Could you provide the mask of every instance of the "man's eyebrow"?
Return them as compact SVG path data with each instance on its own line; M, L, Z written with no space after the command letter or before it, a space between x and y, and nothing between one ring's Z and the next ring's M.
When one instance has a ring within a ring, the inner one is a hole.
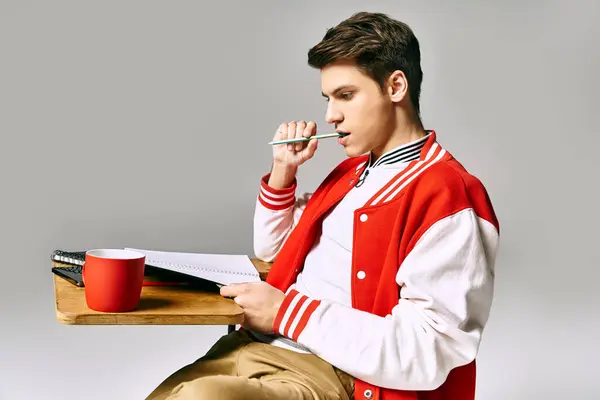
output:
M343 85L333 90L332 95L334 96L336 95L340 92L344 90L351 89L355 89L357 88L353 85ZM322 91L322 96L325 97L329 97L324 93Z

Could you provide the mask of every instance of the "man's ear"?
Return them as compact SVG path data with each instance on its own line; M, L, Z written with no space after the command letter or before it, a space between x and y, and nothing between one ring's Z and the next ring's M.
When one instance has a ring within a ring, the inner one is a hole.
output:
M408 83L405 74L399 70L395 70L389 77L387 81L388 83L388 93L390 97L393 102L401 102L405 97L408 92Z

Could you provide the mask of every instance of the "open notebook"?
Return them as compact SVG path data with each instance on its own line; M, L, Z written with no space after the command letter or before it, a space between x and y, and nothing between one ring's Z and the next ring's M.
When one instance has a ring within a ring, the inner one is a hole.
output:
M145 263L151 266L200 278L214 282L220 285L226 285L232 283L239 283L260 281L260 277L258 272L248 256L244 255L214 254L188 253L159 251L130 248L125 248L128 250L137 251L146 255Z

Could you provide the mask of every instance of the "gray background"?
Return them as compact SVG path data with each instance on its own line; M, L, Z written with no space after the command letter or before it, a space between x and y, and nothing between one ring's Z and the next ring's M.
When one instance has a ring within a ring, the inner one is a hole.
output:
M599 399L598 367L600 324L598 309L598 188L597 127L599 52L599 2L537 1L460 1L314 2L84 1L0 1L0 253L0 399L141 399L171 372L202 355L227 328L218 326L67 326L56 323L49 255L54 248L77 249L126 246L177 251L251 253L251 224L259 179L270 167L269 141L281 121L313 118L326 133L319 73L306 65L306 52L331 27L358 10L383 11L412 25L421 42L424 74L422 107L425 125L438 131L439 141L483 181L489 191L501 223L501 249L498 256L496 296L479 357L478 399ZM345 155L335 141L324 141L315 158L300 171L300 190L312 190Z

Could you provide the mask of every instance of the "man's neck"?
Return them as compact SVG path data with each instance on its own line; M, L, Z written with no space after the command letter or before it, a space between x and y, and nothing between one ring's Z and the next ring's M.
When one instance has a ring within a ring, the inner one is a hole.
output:
M417 140L427 135L427 133L420 123L411 122L403 125L397 126L390 136L388 140L379 147L372 150L372 161L375 162L385 153L397 147Z

